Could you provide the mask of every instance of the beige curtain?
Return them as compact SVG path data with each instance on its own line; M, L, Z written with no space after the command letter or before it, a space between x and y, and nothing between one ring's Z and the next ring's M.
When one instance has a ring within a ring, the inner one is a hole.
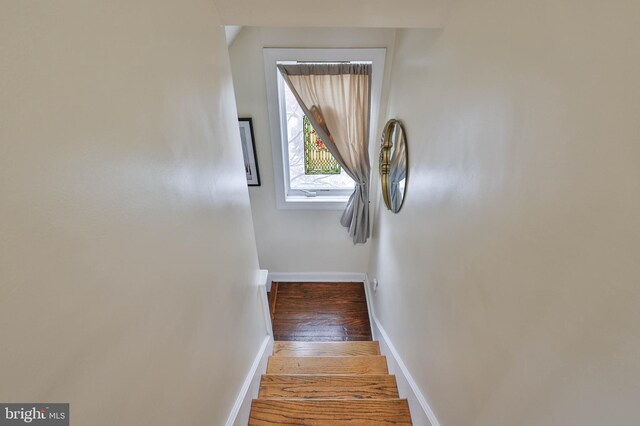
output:
M278 68L302 108L328 149L348 175L356 182L355 189L349 200L341 219L342 226L347 227L354 243L365 243L370 236L369 213L370 162L368 152L370 104L371 64L305 64L285 65L279 64Z

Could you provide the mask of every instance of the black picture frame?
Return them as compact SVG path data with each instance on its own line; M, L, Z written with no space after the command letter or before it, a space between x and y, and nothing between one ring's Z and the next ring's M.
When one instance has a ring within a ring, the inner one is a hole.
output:
M243 155L248 186L261 186L260 180L258 164L255 146L255 142L252 122L252 118L239 118L239 125L241 140Z

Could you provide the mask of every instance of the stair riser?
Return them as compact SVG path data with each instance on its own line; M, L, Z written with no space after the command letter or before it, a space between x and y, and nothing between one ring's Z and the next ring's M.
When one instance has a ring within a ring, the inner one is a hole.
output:
M379 342L324 342L320 343L316 342L275 342L273 352L274 356L300 357L305 356L325 357L332 356L373 356L380 355Z
M270 357L267 369L267 374L388 374L386 359L384 356L359 356L357 357Z
M280 399L292 398L319 399L395 399L399 398L395 376L387 375L369 376L365 375L355 376L300 376L278 375L266 375L262 377L259 398Z

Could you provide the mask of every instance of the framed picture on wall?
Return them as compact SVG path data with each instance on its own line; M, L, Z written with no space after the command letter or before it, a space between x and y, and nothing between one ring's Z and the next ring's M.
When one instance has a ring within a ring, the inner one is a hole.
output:
M252 123L252 118L239 118L239 125L244 162L244 163L248 186L260 186L260 182L257 158L255 152L255 144Z

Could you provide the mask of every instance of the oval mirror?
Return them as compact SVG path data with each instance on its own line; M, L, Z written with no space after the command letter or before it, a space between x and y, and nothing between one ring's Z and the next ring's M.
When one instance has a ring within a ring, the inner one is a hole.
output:
M395 119L391 119L386 124L383 131L380 149L379 168L381 179L381 185L384 201L388 209L396 213L401 209L405 196L407 176L407 154L406 139L403 127L399 121Z

